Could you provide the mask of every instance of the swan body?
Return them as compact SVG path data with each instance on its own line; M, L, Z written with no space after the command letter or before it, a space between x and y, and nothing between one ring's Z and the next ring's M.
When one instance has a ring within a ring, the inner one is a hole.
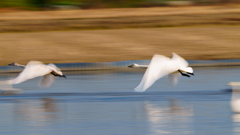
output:
M31 61L25 66L26 65L21 65L17 63L12 63L8 65L12 66L16 66L24 68L24 69L17 77L13 79L8 81L11 84L18 84L23 82L27 80L35 78L35 77L44 76L40 83L40 86L44 87L48 87L55 81L56 77L65 77L66 79L66 76L61 72L59 68L58 68L53 64L44 65L42 62L36 61ZM50 73L53 75L48 75Z
M149 88L155 81L161 78L166 75L168 75L168 80L169 84L176 84L178 81L178 79L181 75L184 76L190 77L190 75L194 75L193 73L193 69L190 67L188 67L188 62L178 55L174 53L173 53L171 59L165 56L156 54L153 57L140 83L135 89L135 91L140 92L142 92Z
M240 82L231 82L227 84L230 86L232 86L232 95L230 105L232 109L232 111L236 113L240 113Z

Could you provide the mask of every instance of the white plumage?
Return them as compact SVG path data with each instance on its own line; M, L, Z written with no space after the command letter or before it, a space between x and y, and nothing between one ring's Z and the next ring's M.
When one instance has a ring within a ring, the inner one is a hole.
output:
M176 84L180 75L180 73L184 76L186 76L191 77L187 74L189 74L193 75L193 69L190 67L188 67L188 62L178 55L174 53L171 59L165 56L161 55L154 55L143 77L141 82L135 89L135 91L142 92L149 88L154 82L164 76L169 74L169 77L168 82L174 84ZM174 73L178 73L179 74L174 74Z
M231 86L232 86L232 95L230 103L231 107L233 112L238 113L240 113L240 82L231 82L229 83L227 84Z
M65 77L66 79L66 76L61 72L59 68L58 68L53 64L44 65L44 64L38 61L30 61L26 66L15 63L9 64L10 65L14 66L25 67L23 71L15 78L11 80L8 81L9 84L18 84L23 82L27 80L35 78L35 77L44 76L39 85L43 87L47 87L51 86L51 84L55 81L56 77L57 76L61 77ZM50 73L53 75L48 75Z

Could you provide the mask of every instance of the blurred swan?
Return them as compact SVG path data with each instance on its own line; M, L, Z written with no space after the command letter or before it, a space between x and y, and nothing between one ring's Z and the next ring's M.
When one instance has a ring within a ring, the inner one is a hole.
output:
M233 124L233 131L237 133L238 131L239 133L239 129L240 125L239 127L240 117L240 82L231 82L227 84L230 86L232 86L232 95L230 103L231 108L233 112L234 112L232 116Z
M135 64L135 63L127 67L134 68L148 68L148 65L143 65Z
M190 67L188 67L188 62L178 55L174 53L172 53L172 57L171 59L165 56L155 54L152 59L143 77L141 82L135 89L135 91L140 92L142 92L149 88L154 82L164 76L169 74L168 79L169 77L168 82L171 84L176 84L180 75L190 77L190 75L194 75L193 73L193 69ZM177 73L179 74L174 74Z
M26 66L22 65L19 64L14 62L8 65L13 66L23 67L24 69L16 78L9 80L8 79L8 84L18 84L23 82L27 80L35 78L35 77L44 76L39 85L43 87L47 87L51 86L54 81L55 81L56 77L62 77L66 78L66 76L61 72L59 68L58 68L53 64L44 65L44 64L38 61L30 61ZM53 75L48 75L50 73Z
M240 113L240 82L231 82L227 84L230 86L232 86L232 95L230 104L233 112L238 113Z

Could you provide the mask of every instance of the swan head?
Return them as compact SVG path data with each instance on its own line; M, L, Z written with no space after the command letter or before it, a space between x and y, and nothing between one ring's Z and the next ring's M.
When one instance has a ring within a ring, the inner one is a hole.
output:
M139 67L139 65L134 63L135 64L133 64L127 67L133 68L136 67Z
M25 65L21 65L17 63L13 62L14 63L9 64L9 66L15 66L25 68L26 66Z
M193 73L193 69L191 67L187 67L185 68L181 68L180 70L187 73L188 74L195 75Z
M14 62L10 64L7 65L12 66L17 66L18 64Z
M57 68L58 69L54 69L56 70L51 72L54 76L64 77L65 78L67 77L60 71L61 70Z

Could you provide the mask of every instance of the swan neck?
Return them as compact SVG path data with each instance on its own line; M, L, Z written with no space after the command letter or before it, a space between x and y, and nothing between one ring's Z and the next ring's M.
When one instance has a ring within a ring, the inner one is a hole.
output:
M27 67L25 65L17 64L16 65L16 66L24 68Z
M147 65L138 65L138 67L142 67L147 68L149 66Z

